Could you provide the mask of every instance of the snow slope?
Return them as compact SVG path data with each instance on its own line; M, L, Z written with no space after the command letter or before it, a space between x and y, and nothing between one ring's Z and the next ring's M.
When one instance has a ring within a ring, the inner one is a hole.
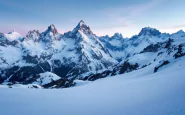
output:
M64 89L41 90L41 89L36 90L22 89L15 89L1 88L0 91L1 96L0 101L1 114L6 115L20 114L27 115L52 115L50 114L59 115L63 114L66 115L130 115L185 115L185 75L185 58L183 57L178 59L174 62L162 67L157 73L153 73L153 67L149 66L142 69L121 75L116 76L97 80L97 81L82 85L77 87Z
M21 40L23 38L18 32L12 31L14 32L10 32L7 34L5 34L5 37L9 40L11 41L16 40Z
M60 79L62 78L53 73L49 72L44 72L46 73L42 73L38 74L41 76L37 79L36 80L33 84L37 84L42 86L46 84L51 83L53 81L55 81Z

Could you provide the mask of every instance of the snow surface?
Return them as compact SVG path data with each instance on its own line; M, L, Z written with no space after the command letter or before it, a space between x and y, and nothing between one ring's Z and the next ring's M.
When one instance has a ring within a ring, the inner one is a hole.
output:
M145 68L121 75L116 76L97 80L97 81L86 84L82 83L83 85L74 88L45 90L41 89L29 89L15 89L1 88L0 91L1 96L0 101L1 105L0 106L2 115L16 115L20 114L25 115L62 115L60 114L69 115L184 115L185 113L185 73L185 58L178 58L178 61L165 66L158 72L154 74L153 71L153 67L149 66Z
M21 84L15 84L11 85L3 84L4 85L0 85L0 88L22 88L20 89L24 88L28 89L29 88L43 88L39 85L35 84L29 84L25 85Z
M11 66L18 61L21 60L22 53L21 52L19 48L11 46L5 46L7 47L0 46L0 68L3 69L1 68L6 68Z
M12 31L14 32L11 32L7 34L5 34L5 37L9 40L11 41L16 40L21 40L23 38L18 32Z
M37 84L42 86L46 84L51 83L53 81L55 81L60 79L62 78L53 73L49 72L44 72L46 73L42 73L38 74L41 76L32 84Z

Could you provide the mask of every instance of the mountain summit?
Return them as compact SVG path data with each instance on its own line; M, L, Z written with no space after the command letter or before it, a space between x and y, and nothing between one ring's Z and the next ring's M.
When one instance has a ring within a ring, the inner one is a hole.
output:
M89 25L88 27L82 19L78 24L73 30L72 33L78 33L76 32L81 31L86 34L93 34L92 31L91 32Z
M35 42L40 40L40 34L38 30L32 30L34 31L29 31L26 36L26 39L33 40Z
M54 24L50 25L46 31L45 32L45 33L49 33L50 32L54 34L57 34L58 32L54 25L52 25Z
M161 34L162 33L158 30L154 28L146 27L144 28L142 28L141 33L140 31L139 36L144 35L150 35L157 36Z
M52 25L54 24L50 25L46 31L42 33L41 34L41 39L46 42L53 42L51 41L60 39L60 35L54 25Z

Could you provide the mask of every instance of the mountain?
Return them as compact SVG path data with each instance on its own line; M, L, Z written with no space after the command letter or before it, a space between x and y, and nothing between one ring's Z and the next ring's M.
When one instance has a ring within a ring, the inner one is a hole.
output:
M100 72L96 74L90 74L85 76L80 79L84 80L88 80L93 81L97 79L106 77L111 76L113 76L130 72L137 70L141 70L144 68L152 68L153 70L148 71L152 73L157 73L161 69L166 67L166 65L172 64L182 59L184 59L183 56L185 56L185 32L181 31L178 32L170 35L171 34L160 33L158 30L149 28L143 28L139 34L139 35L134 36L124 43L128 46L122 51L123 57L122 61L119 62L119 64L115 65L111 68L107 70Z
M161 32L158 30L154 28L146 27L144 28L142 28L141 33L140 31L139 36L147 36L145 35L153 36L157 36L161 35Z
M38 30L32 30L34 31L29 31L27 34L25 39L27 40L31 40L35 42L39 42L39 41L41 37L41 36Z
M74 42L74 46L73 44L74 48L70 50L74 51L77 55L77 61L80 62L77 67L72 68L76 71L74 74L67 74L70 75L76 75L76 72L80 74L88 71L95 72L99 70L105 69L117 63L117 61L113 58L112 57L109 52L100 41L96 36L90 29L83 21L80 21L78 25L74 28L72 32L67 32L69 33L64 34L64 38L67 38ZM68 57L69 59L69 56Z
M124 43L128 40L127 38L123 38L123 36L121 34L117 33L116 33L111 37L107 36L109 35L105 36L99 37L100 41L104 44L109 51L112 56L118 61L121 61L122 59L124 49L127 47L127 44Z
M21 84L25 84L29 87L58 88L70 87L76 84L73 80L84 80L93 81L102 78L122 74L141 69L149 67L153 68L153 73L160 71L160 69L171 63L174 63L185 55L185 32L181 30L173 34L162 33L157 29L148 27L142 28L138 35L136 35L130 38L124 38L121 34L117 33L110 37L106 36L97 37L85 23L82 19L73 30L62 34L58 33L57 29L52 23L44 32L40 32L37 30L32 30L27 33L26 37L23 37L18 33L14 31L7 34L0 33L0 83L5 84L13 84L17 83Z
M23 37L17 32L13 30L14 31L7 33L9 34L4 34L4 38L5 37L10 41L18 40L22 40Z
M56 85L56 81L58 86L54 87L62 87L73 86L72 82L76 77L80 75L88 72L95 73L100 70L104 70L113 65L118 63L110 54L106 47L105 47L96 36L84 22L80 21L76 27L72 31L68 32L63 35L58 33L58 32L54 25L50 25L47 30L41 33L37 30L29 31L25 38L22 37L18 34L14 32L7 35L2 34L1 41L2 45L0 46L1 56L1 80L0 78L1 83L6 82L19 82L23 84L35 84L38 79L47 79L47 77L41 78L40 74L48 72L52 73L61 78L60 80L56 79L51 80L44 85L42 83L38 84L44 87L48 86L52 87L52 85ZM68 81L71 84L66 85ZM11 43L16 41L16 44ZM11 40L9 39L13 36ZM5 43L7 44L5 47Z
M119 61L124 60L125 58L130 56L136 53L137 53L141 52L144 48L151 44L156 44L154 43L161 42L167 40L170 36L169 34L158 32L160 31L154 28L144 27L146 28L142 28L141 32L139 34L132 37L128 39L129 38L123 38L122 35L116 34L113 36L106 39L105 37L101 37L99 38L102 42L108 49L110 53L111 51L112 56Z

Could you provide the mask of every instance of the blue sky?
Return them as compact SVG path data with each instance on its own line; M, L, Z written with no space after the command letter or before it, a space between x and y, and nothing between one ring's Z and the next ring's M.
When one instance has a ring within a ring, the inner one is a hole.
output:
M84 20L84 21L91 29L95 34L100 35L112 35L116 32L122 33L124 37L129 37L135 34L138 34L142 27L153 27L158 29L163 32L167 32L172 33L177 31L181 29L185 30L185 6L185 0L0 0L0 14L1 18L0 23L0 32L8 32L14 30L24 35L30 30L37 29L42 32L47 29L50 24L54 24L60 33L66 32L72 30L77 24L80 20Z

